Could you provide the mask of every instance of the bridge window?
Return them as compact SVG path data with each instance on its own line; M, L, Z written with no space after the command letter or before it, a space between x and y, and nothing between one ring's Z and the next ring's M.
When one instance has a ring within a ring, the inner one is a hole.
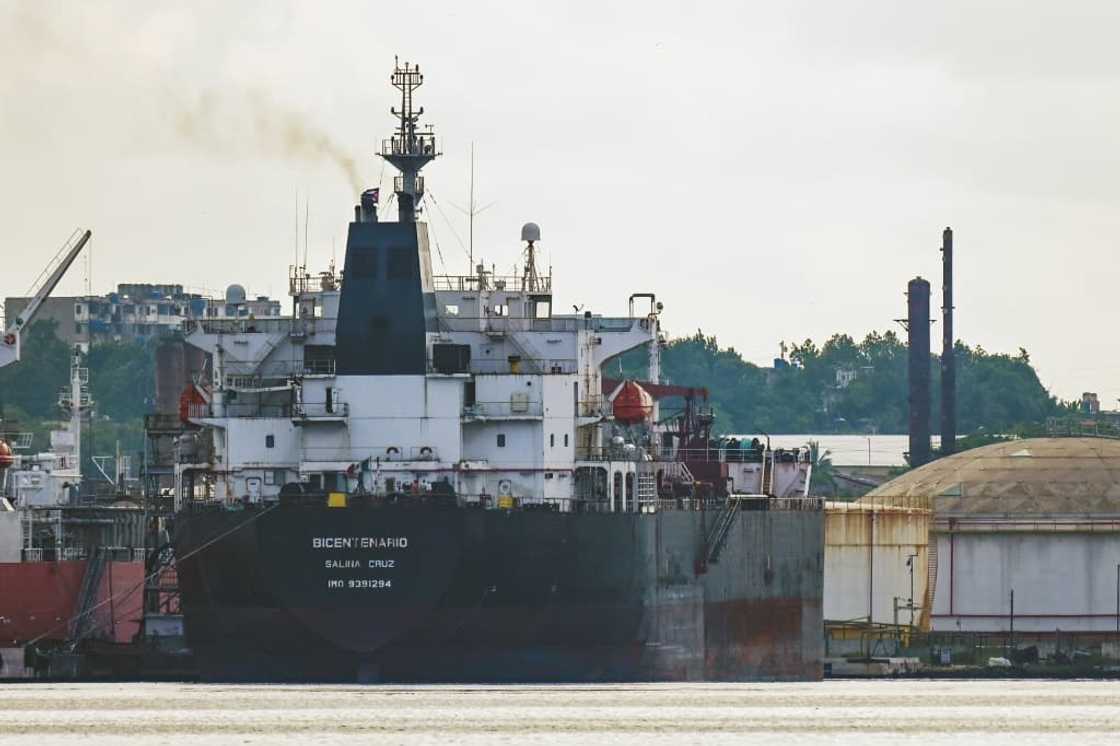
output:
M504 448L506 444L506 437L504 433L498 433L497 436L497 447Z

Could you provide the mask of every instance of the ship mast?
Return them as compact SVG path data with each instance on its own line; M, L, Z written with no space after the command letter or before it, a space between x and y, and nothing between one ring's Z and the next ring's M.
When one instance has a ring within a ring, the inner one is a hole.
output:
M397 61L391 77L392 85L401 92L401 109L392 108L391 113L400 120L392 138L382 141L381 156L400 171L400 176L394 177L394 191L397 198L400 222L415 222L418 216L420 205L424 192L424 180L418 173L430 161L440 155L431 124L420 129L419 118L424 112L423 107L414 108L413 101L414 91L422 85L423 77L418 66L406 62L402 65Z

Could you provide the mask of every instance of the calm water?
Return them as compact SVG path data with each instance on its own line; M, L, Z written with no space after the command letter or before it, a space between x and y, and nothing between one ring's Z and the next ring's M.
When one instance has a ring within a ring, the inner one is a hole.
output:
M231 686L158 684L0 685L0 743L162 744L187 742L208 744L493 743L726 744L730 743L817 744L981 743L985 746L1001 744L1116 744L1120 738L1120 682L957 681L947 682L897 681L851 682L833 681L813 684L463 687L373 687Z

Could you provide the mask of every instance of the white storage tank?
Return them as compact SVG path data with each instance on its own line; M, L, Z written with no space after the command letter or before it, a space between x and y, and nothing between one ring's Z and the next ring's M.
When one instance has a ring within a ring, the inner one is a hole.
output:
M1042 438L1009 441L970 450L924 465L874 490L864 500L877 504L930 499L934 513L929 555L930 575L934 577L932 627L934 631L996 632L1037 633L1116 632L1120 627L1120 440L1097 438Z
M847 502L827 502L825 509L824 616L826 623L864 623L910 626L923 630L928 629L928 555L931 513L919 500L907 505L883 505L867 501Z

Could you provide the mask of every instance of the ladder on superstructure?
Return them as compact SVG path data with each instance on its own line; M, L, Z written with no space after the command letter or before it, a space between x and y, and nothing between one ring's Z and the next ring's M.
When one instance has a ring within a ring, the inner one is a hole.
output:
M773 488L774 472L774 452L768 449L763 455L763 471L760 486L760 492L765 495L773 496L774 492Z

